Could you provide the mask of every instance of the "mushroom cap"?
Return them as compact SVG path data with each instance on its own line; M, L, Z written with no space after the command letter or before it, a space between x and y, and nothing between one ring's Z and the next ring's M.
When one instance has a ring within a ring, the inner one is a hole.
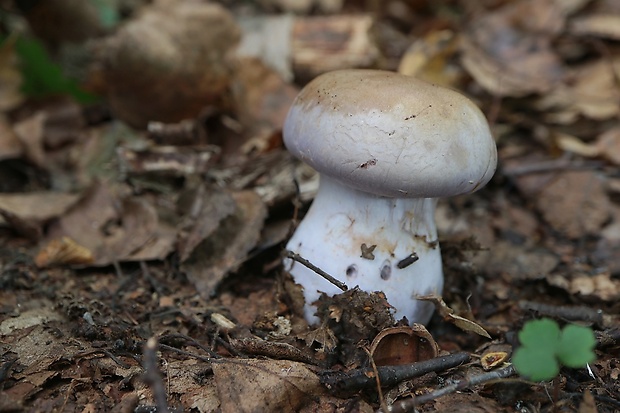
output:
M416 197L433 198L473 192L486 184L494 174L497 161L496 146L485 117L473 102L458 92L411 77L391 72L375 70L341 70L323 74L306 85L293 102L283 127L284 143L291 153L321 173L355 189L385 197Z

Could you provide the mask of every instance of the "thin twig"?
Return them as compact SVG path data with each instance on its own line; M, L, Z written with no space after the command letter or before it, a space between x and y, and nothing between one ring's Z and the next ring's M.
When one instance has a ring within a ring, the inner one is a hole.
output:
M548 316L561 318L570 321L582 321L591 323L595 323L599 325L603 325L603 318L604 314L602 310L584 306L558 306L542 303L527 301L519 301L519 307L524 310L530 310Z
M319 275L343 291L347 291L348 289L347 285L333 277L327 273L299 255L289 250L284 250L285 257L289 258L305 266Z
M373 357L369 349L364 346L364 350L367 354L369 358L373 372L375 376L376 387L378 394L381 408L386 409L387 405L382 391L381 384L380 375Z
M465 352L456 353L406 365L390 366L379 366L376 373L371 369L359 369L345 373L337 371L327 371L320 373L320 380L326 387L336 393L351 393L364 389L374 387L377 375L382 387L388 387L393 386L403 381L424 375L429 372L446 370L467 362L470 358L469 354Z
M144 348L144 357L143 366L145 371L144 376L144 380L151 388L157 409L157 412L164 413L170 413L167 402L167 396L161 375L158 368L157 352L158 344L156 337L152 337L148 339Z
M401 400L388 407L387 411L380 409L376 413L401 413L413 411L415 407L423 403L434 400L440 397L478 385L509 377L516 373L512 364L511 365L491 372L475 376L458 382L452 385L447 386L430 393L417 397Z

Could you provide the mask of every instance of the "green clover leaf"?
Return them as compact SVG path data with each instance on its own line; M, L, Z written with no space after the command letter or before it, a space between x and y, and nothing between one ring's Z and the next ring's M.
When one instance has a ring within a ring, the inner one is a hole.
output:
M528 378L533 381L537 381L548 380L556 376L559 372L560 366L554 354L544 351L522 347L517 349L512 359L513 363L520 375Z
M590 328L583 327L575 325L568 325L563 329L559 344L556 353L558 358L562 364L568 367L575 368L582 367L595 360L594 348L596 344L596 340Z
M555 377L559 373L560 365L575 368L582 367L595 359L594 349L596 342L592 329L569 324L562 331L556 322L550 319L528 321L518 335L522 346L516 350L512 358L513 364L520 375L534 381L549 380Z

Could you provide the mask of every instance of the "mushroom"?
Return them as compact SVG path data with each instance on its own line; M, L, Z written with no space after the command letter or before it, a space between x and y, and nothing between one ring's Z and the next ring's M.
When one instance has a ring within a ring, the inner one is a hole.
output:
M428 323L433 311L433 304L415 297L431 294L441 295L443 284L442 264L434 216L437 198L474 192L486 184L494 174L497 160L496 147L484 115L472 101L455 91L396 73L376 70L340 70L321 75L305 86L292 104L283 127L284 142L289 152L321 173L319 189L311 206L285 247L352 288L357 285L364 291L383 291L398 320L405 315L410 322ZM338 288L308 268L286 257L284 263L294 280L304 288L305 316L310 323L317 322L315 302L322 291L331 296L340 292Z

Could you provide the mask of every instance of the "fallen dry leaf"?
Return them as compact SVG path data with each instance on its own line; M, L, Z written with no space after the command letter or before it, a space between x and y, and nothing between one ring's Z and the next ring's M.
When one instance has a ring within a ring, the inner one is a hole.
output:
M80 199L80 195L65 193L46 191L39 191L28 193L0 193L0 210L8 211L18 216L22 219L40 222L44 222L63 214Z
M258 59L245 58L239 60L235 80L234 95L240 121L244 124L250 136L260 137L262 141L252 140L251 147L253 153L266 152L275 148L281 146L281 139L274 139L273 135L281 129L290 106L298 92L298 88L284 81L281 76ZM250 153L249 146L246 142L244 152Z
M181 265L181 269L186 273L188 278L203 297L207 298L211 296L217 286L228 273L235 270L247 258L247 254L258 242L267 210L259 196L253 191L241 191L231 194L237 206L235 213L221 221L219 228L194 249L189 259Z
M94 258L92 265L108 265L114 262L132 259L137 256L143 259L161 259L171 252L175 239L173 235L165 224L160 224L157 213L151 203L144 198L134 197L121 199L112 193L111 189L103 183L96 183L86 193L83 198L66 213L51 224L48 233L48 239L60 238L67 236L83 247L91 251ZM141 248L147 248L156 256L147 256Z
M567 171L558 175L541 190L535 197L534 201L538 210L553 228L571 238L578 238L590 234L597 234L605 222L609 219L611 206L601 178L593 171Z
M213 371L220 401L222 413L238 413L264 411L273 411L290 412L297 411L314 398L324 393L323 389L316 374L309 369L305 364L284 360L237 359L212 363Z
M178 395L184 403L197 411L201 413L215 413L219 410L220 404L217 392L217 388L213 377L206 377L204 381L195 379L204 375L206 367L203 362L191 359L189 360L171 360L167 362L166 369L166 375L168 383L167 389L170 394Z
M212 186L208 187L202 183L195 189L181 196L179 202L186 205L179 205L179 209L183 214L183 218L178 227L179 231L177 249L181 262L185 262L190 256L196 247L217 229L221 221L235 212L236 206L234 199L228 192Z
M620 91L617 86L617 80L620 73L620 59L615 58L611 59L603 59L582 64L572 69L569 83L559 85L541 98L534 104L539 111L550 111L546 116L555 119L567 119L568 123L574 123L578 114L594 120L604 120L616 117L620 114Z
M326 326L319 326L319 327L308 332L300 334L299 338L303 339L307 347L312 348L316 348L316 353L329 353L335 349L338 343L338 340L331 329Z
M410 76L414 76L426 81L447 87L456 88L464 74L462 69L453 63L452 60L457 50L458 42L458 37L452 30L437 30L429 33L422 38L415 40L409 47L401 58L398 69L398 73Z
M508 359L508 353L504 351L490 351L484 353L481 357L480 361L482 366L484 370L491 370L504 364Z
M555 269L560 262L559 257L551 251L539 246L534 246L520 245L504 240L499 240L492 246L490 254L480 254L472 260L489 275L494 276L502 274L506 274L512 279L543 279Z
M620 281L611 277L609 273L604 273L591 276L589 275L581 275L570 279L558 274L546 278L550 284L556 287L563 289L571 294L577 294L586 298L592 298L608 302L612 302L620 298Z
M543 93L552 89L564 77L564 69L557 54L552 47L552 39L563 27L564 17L556 2L549 0L521 0L507 5L474 21L469 29L463 36L461 44L462 64L480 85L496 96L522 96L533 93Z
M502 411L502 407L497 401L484 397L477 393L471 396L458 392L456 393L447 395L446 397L441 397L433 402L434 407L433 409L434 413L496 413Z
M491 337L486 330L474 321L465 318L455 314L455 311L446 304L441 297L432 295L424 296L418 297L419 300L425 300L433 302L438 313L444 320L453 324L464 331L471 332L490 339Z
M597 145L592 144L588 144L583 141L575 136L563 133L556 133L554 137L555 143L559 149L579 155L585 157L595 157L599 155L601 151Z

